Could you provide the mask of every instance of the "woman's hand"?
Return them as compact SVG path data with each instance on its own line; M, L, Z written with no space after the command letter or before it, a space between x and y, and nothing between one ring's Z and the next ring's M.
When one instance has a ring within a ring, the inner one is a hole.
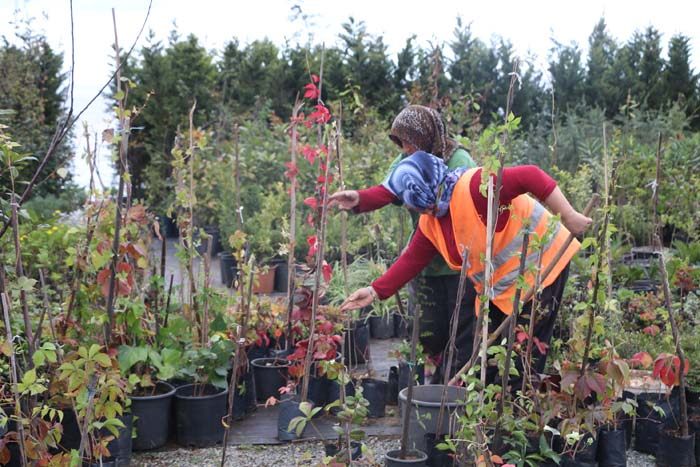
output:
M579 235L586 231L592 223L592 219L582 214L575 210L571 210L571 211L561 217L563 225L574 235Z
M340 307L340 311L343 312L362 308L370 305L377 296L376 291L370 286L368 286L357 290L347 297Z
M336 206L343 210L349 210L355 207L359 204L359 195L358 191L354 190L344 190L333 193L329 197L327 206L330 208Z

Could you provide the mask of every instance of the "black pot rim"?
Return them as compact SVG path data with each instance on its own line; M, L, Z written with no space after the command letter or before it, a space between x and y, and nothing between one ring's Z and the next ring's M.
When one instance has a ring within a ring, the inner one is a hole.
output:
M263 358L258 358L251 361L250 363L253 367L260 368L287 368L291 366L291 362L285 358L269 357L261 357ZM262 362L264 361L279 362L283 364L277 365L267 365Z
M361 379L360 383L363 384L366 382L368 382L370 384L388 384L388 381L383 380L376 378L364 378L362 379Z
M428 459L428 455L424 452L420 450L416 449L412 449L408 451L409 456L413 454L423 456L417 459L402 459L398 456L400 455L401 449L397 449L389 451L385 454L385 457L394 461L402 462L407 464L424 462Z
M210 384L206 384L205 386L215 388L218 392L218 393L201 396L188 396L180 394L183 389L193 387L197 385L193 383L194 384L189 384L178 387L175 392L175 398L183 400L204 400L213 399L219 397L223 394L228 394L228 388L222 389L219 388Z
M155 385L164 385L170 389L165 393L149 396L137 396L131 395L130 397L132 401L151 401L163 399L172 397L176 393L177 389L169 383L165 381L157 381Z
M677 430L673 429L667 429L669 428L660 430L660 434L681 440L688 441L695 438L695 434L693 433L689 433L689 435L685 436L681 435Z

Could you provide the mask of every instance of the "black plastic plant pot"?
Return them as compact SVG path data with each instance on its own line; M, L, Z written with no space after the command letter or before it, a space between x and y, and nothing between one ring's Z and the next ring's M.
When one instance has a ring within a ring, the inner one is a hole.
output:
M354 322L353 327L345 332L345 346L346 352L344 362L348 366L353 367L358 364L365 364L369 359L369 354L370 350L369 345L370 332L368 323L362 319Z
M595 461L591 462L589 461L583 461L576 458L571 458L567 456L563 456L560 465L562 467L598 467L598 465Z
M233 283L236 278L238 273L237 262L235 258L231 253L225 252L219 253L220 267L221 278L222 284L228 287L232 287Z
M371 418L380 418L385 416L387 382L381 380L368 378L362 380L361 384L363 391L363 397L369 402L368 415Z
M689 421L688 419L690 433L691 432L695 434L695 453L696 463L700 457L700 414L689 414Z
M394 337L394 314L391 313L384 316L373 316L369 317L370 334L372 338L379 339L388 339Z
M362 453L362 443L357 441L351 441L351 454L352 460L357 460L361 457ZM324 445L324 451L327 456L335 457L341 450L337 443L330 443Z
M696 467L695 450L695 435L691 433L687 436L683 436L674 431L662 429L659 434L659 442L656 454L656 467Z
M670 418L672 406L663 394L659 393L641 393L636 396L638 405L634 433L634 450L647 454L656 455L657 448L659 443L659 432L663 427L663 423L666 418ZM655 410L654 405L664 411L669 417L665 417Z
M227 415L227 389L220 389L210 385L203 386L192 384L177 388L175 396L176 432L177 445L185 446L204 447L214 445L222 441L224 430L221 420Z
M126 413L122 416L118 418L124 423L125 427L118 430L119 436L113 439L107 444L107 448L110 454L110 459L115 463L114 465L118 467L128 467L131 461L133 422L133 417L132 413ZM102 436L110 436L113 434L110 431L103 428L101 431Z
M398 367L392 366L389 371L388 379L387 394L387 405L398 405L399 381Z
M626 467L626 431L621 429L615 430L604 429L599 432L598 439L597 455L596 458L600 467Z
M426 464L429 467L450 467L454 466L454 458L448 450L440 450L437 446L445 440L444 434L437 437L436 433L427 433L424 435L425 439L426 453L428 457Z
M147 450L159 448L166 444L170 428L172 407L175 389L171 384L164 382L158 382L153 395L137 396L131 396L131 409L134 416L134 423L136 430L136 436L133 440L133 450Z
M400 458L401 450L398 449L387 452L385 456L385 467L399 467L403 466L420 467L427 466L428 455L424 452L419 450L409 450L405 459Z
M288 371L290 363L287 359L265 358L260 358L252 361L253 373L254 375L257 401L263 403L271 397L279 398L280 393L279 389L287 385Z
M308 398L314 401L317 406L324 406L330 402L330 386L332 382L324 376L316 376L310 375L308 389ZM324 412L320 411L316 414L316 418ZM302 382L303 384L303 377Z
M292 441L297 439L301 436L297 437L296 428L293 430L289 430L289 425L292 420L297 417L304 416L299 407L301 402L300 398L297 396L293 397L289 396L284 398L283 398L279 405L278 419L277 424L277 438L281 441ZM307 401L313 406L314 404L311 400ZM303 437L304 432L302 430L301 437Z
M275 276L273 290L276 292L286 293L288 288L289 272L287 259L273 259L270 264L277 266Z
M236 389L234 397L232 414L234 420L241 420L251 413L255 411L257 407L256 402L256 391L254 378L252 369L249 369L239 376L236 385Z
M398 371L398 390L399 392L408 386L410 375L410 367L408 363L404 362L399 362ZM416 381L419 386L425 384L424 368L424 364L417 365L415 374L417 378Z
M85 461L82 463L83 467L112 467L127 466L130 464L120 464L115 460L111 458L107 459L97 460Z

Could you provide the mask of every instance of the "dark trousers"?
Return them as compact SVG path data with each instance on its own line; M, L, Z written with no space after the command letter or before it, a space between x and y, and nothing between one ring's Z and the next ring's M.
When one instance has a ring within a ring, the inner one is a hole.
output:
M450 322L457 298L459 275L424 277L419 280L418 299L422 309L420 340L427 354L433 356L444 353L443 365L446 365ZM537 297L537 319L533 335L541 342L547 344L551 341L569 271L568 264L554 282L544 289ZM467 279L464 297L461 302L456 341L456 352L450 373L450 377L468 362L471 356L477 318L474 309L476 292L471 282ZM494 332L507 316L491 303L489 317L489 333ZM532 372L543 373L546 362L546 354L541 353L533 344L532 357ZM532 305L532 300L521 309L518 324L527 327ZM489 369L488 378L489 382L495 382L498 370L494 367ZM522 360L516 356L516 367L522 376ZM440 374L444 374L444 367L433 378L434 383L440 382ZM509 383L518 388L519 377Z

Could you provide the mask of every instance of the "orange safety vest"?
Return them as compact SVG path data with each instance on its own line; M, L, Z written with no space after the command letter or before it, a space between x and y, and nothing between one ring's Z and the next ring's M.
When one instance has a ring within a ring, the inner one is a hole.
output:
M552 216L539 202L527 195L520 195L512 200L509 206L511 214L503 230L495 233L493 240L493 269L491 301L505 314L511 315L515 295L522 247L525 219L529 219L529 231L542 239L545 234L549 235L543 251L541 271L544 271L554 258L570 232L559 222L553 225L553 232L546 232ZM474 205L470 190L470 181L478 168L464 172L456 184L450 202L449 214L452 218L453 236L461 253L465 247L468 251L468 262L467 275L474 284L479 296L484 293L484 260L486 248L486 228ZM440 225L439 218L424 213L419 220L419 228L441 254L451 269L460 270L462 264L455 263L450 256ZM548 276L541 281L542 288L552 284L580 248L580 243L575 239L556 264ZM526 265L537 264L539 251L529 248ZM531 289L535 283L535 274L526 267L525 280Z

